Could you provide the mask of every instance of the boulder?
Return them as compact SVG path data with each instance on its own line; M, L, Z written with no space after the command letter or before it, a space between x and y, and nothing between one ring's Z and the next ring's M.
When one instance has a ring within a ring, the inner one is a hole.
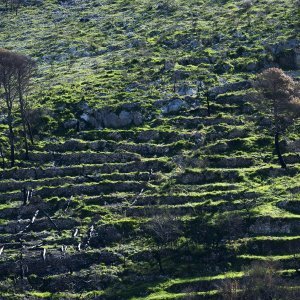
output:
M164 114L168 114L173 112L177 112L181 110L182 109L187 107L187 103L184 101L180 99L173 99L167 104L161 108L162 113Z
M120 125L120 121L116 113L111 112L103 116L103 121L104 127L116 128L121 127Z
M122 127L123 127L127 126L131 124L133 120L133 114L130 112L124 110L122 111L121 111L118 117L119 117L120 121L121 128Z
M177 88L177 93L182 96L196 96L197 94L197 88L193 88L188 86L189 85L184 85Z
M143 113L142 115L140 104L138 103L129 103L121 106L117 112L115 108L107 107L95 110L91 110L87 107L83 107L84 111L80 118L93 127L98 129L107 128L122 128L127 127L133 125L137 126L142 124L144 120Z
M126 111L122 110L119 115L118 113L111 112L107 114L103 114L101 119L99 120L103 122L104 126L104 127L113 128L119 128L126 127L132 124L133 122L133 113Z
M90 116L86 113L83 113L80 117L81 119L87 122L89 122L89 120Z

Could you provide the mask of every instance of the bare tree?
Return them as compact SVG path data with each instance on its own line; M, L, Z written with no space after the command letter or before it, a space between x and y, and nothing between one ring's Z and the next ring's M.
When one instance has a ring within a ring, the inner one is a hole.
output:
M264 261L266 262L257 262L253 263L251 267L245 272L245 276L242 287L243 291L243 295L242 299L281 299L281 292L279 288L282 283L282 281L278 273L278 267L272 262Z
M217 286L219 293L223 300L236 300L241 299L241 291L240 293L241 288L240 284L238 280L234 278L229 278L224 280Z
M210 97L208 88L203 81L199 81L197 82L198 98L203 97L206 103L207 112L207 116L209 117L211 116L211 112Z
M28 104L25 95L28 89L30 80L32 76L35 64L29 57L16 53L11 52L0 48L0 83L1 97L4 101L7 115L7 121L9 129L10 157L11 167L13 167L15 163L15 133L14 122L17 112L20 112L23 130L26 158L28 158L28 150L27 131L31 132L27 114Z
M29 134L32 145L33 143L33 138L30 123L28 117L28 103L26 99L25 95L29 88L30 84L30 80L32 76L35 69L35 62L31 58L22 55L18 55L19 61L16 69L17 85L18 96L19 108L21 116L23 130L25 149L26 155L26 159L28 159L28 151L29 153L27 135Z
M1 143L1 139L0 141L0 156L2 163L1 162L2 168L3 169L5 169L5 157L3 148L3 144Z
M15 163L15 139L14 122L13 109L16 98L16 88L15 90L16 85L15 68L14 58L11 52L1 49L0 52L0 86L3 92L2 95L6 106L7 114L7 119L9 130L10 155L11 168Z
M220 282L217 287L222 300L235 300L239 299L243 300L264 299L293 299L295 298L284 297L282 292L284 287L283 282L278 273L278 268L273 262L264 262L256 262L246 269L245 268L245 272L244 277L240 278L228 278Z
M216 215L200 212L197 216L188 223L187 228L187 233L190 238L194 242L198 244L202 244L206 250L210 252L219 253L225 256L226 248L226 244L231 243L237 238L243 237L247 233L247 228L244 217L239 213L232 212L216 216Z
M163 212L165 213L159 215L155 215L145 226L144 230L148 239L150 248L153 256L158 263L160 272L164 273L163 263L162 262L162 258L167 246L171 245L177 240L181 233L179 221L176 217L172 215L167 212Z
M282 168L287 168L286 164L282 156L279 143L280 137L287 129L300 115L299 84L290 77L285 74L281 69L275 68L270 68L259 74L254 85L259 92L254 102L260 111L261 110L271 120L272 124L271 131L274 136L274 143L279 162Z

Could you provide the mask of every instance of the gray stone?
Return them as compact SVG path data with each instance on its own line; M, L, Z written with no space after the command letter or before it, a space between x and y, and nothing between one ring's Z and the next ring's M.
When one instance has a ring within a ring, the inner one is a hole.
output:
M87 122L89 122L89 120L90 116L86 113L83 113L80 117L81 119Z
M133 116L132 113L131 113L127 111L121 111L120 115L119 113L119 118L120 122L119 120L120 123L119 123L121 127L123 127L127 126L131 124L133 120Z
M89 112L89 114L92 110L86 102L83 101L78 104L78 108L84 111L85 112Z
M109 113L108 114L103 116L103 122L105 127L109 127L116 128L119 126L119 119L117 115L115 113L111 112Z
M188 107L187 106L186 102L180 99L172 99L167 105L163 106L161 110L163 114L167 114L173 112L177 112L186 107Z
M182 96L193 96L197 95L197 88L193 88L186 85L182 86L181 86L177 88L177 93Z
M142 124L144 119L143 115L141 111L141 106L139 102L125 104L119 107L119 113L115 111L115 108L107 107L92 110L88 105L84 103L80 103L80 108L83 112L80 118L89 124L98 129L107 128L123 128L132 125L138 125Z
M133 116L133 121L134 125L138 126L142 124L143 122L143 117L141 113L139 112L135 112Z
M65 129L73 129L77 127L78 121L77 119L72 119L65 121L63 125Z

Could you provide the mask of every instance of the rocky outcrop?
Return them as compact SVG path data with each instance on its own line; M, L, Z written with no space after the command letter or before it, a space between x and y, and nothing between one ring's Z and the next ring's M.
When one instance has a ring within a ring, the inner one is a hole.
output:
M78 104L76 109L77 111L78 119L70 119L65 121L63 125L64 129L79 129L87 126L98 129L109 128L125 128L131 126L138 126L144 123L144 113L141 107L140 103L134 103L124 104L119 107L111 107L109 106L98 109L93 109L89 107L87 103L82 102Z
M134 153L96 153L92 152L88 153L81 152L65 154L57 153L36 152L34 153L30 153L29 160L37 162L47 162L54 161L58 165L71 165L75 162L78 164L91 163L96 164L105 163L138 161L140 160L140 156Z

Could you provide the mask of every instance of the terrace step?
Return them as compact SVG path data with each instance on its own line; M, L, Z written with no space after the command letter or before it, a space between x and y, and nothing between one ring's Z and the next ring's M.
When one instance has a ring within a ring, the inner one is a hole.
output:
M181 140L185 140L193 142L195 139L199 139L199 134L186 131L186 132L175 130L161 130L153 128L148 130L143 129L138 129L132 130L114 130L92 131L81 131L77 137L85 141L97 141L101 140L119 142L124 141L138 143L147 143L151 142L152 144L156 143L163 144L168 144L176 142Z
M77 165L78 164L98 164L120 162L118 163L125 162L140 161L141 159L140 155L132 153L109 153L111 152L106 153L86 152L74 152L61 154L61 153L32 152L31 152L29 156L29 160L39 164L43 164L53 162L57 165L73 165L75 161Z
M93 174L85 174L84 176L70 177L46 178L38 180L20 181L0 181L0 193L9 192L23 189L24 187L34 189L39 188L43 188L44 186L51 187L58 187L69 184L70 185L78 184L99 182L106 181L139 181L139 182L143 181L158 180L159 176L155 174L149 172L145 172L123 173L101 174L97 172Z
M178 280L177 284L176 281L167 288L166 291L173 293L179 293L185 290L189 290L193 292L201 292L213 290L216 290L221 284L226 277L226 273L218 276L204 277L185 279ZM242 279L243 275L244 275L243 272L235 272L237 273L232 273L230 274L230 278L238 281Z
M276 202L276 206L287 211L295 214L299 214L300 216L300 201L296 200L291 200L281 201L277 203Z
M104 195L93 197L88 197L83 201L88 204L100 205L111 205L120 204L123 202L129 203L133 203L138 206L146 206L159 205L177 205L189 203L202 203L210 201L232 201L241 199L251 199L258 198L261 194L253 192L238 191L232 190L227 191L222 190L218 191L214 191L208 192L196 193L189 195L188 193L184 194L174 194L170 193L170 195L150 195L145 194L140 195L132 194L123 195L125 194L118 195L118 193L111 195Z
M191 205L191 203L187 203L180 205L165 206L165 205L159 206L155 205L147 206L133 206L126 209L126 215L130 217L151 217L159 215L164 215L167 209L167 212L175 216L181 216L196 215L197 213L204 212L210 213L220 211L220 210L225 211L232 211L243 207L230 203L222 202L217 204L211 205L210 201L208 203L202 203L198 205L196 204Z
M44 187L40 189L35 191L35 196L39 196L43 198L58 197L69 197L77 195L90 195L90 196L102 194L108 194L112 192L131 192L133 191L138 192L145 188L149 188L146 182L136 182L132 181L126 182L120 181L111 182L107 182L103 181L96 184L95 183L86 185L81 184L66 186L48 187ZM0 203L4 203L11 200L17 200L22 199L22 192L15 192L13 193L6 193L0 194Z
M262 235L264 236L269 235L273 236L280 235L285 235L289 236L298 234L300 229L300 215L299 218L291 218L285 217L287 218L281 217L283 218L261 217L257 217L253 223L250 227L250 233L257 235Z
M84 251L79 253L75 253L71 255L63 255L58 251L48 251L49 253L46 252L46 260L43 260L41 254L41 250L37 251L28 252L23 254L23 264L27 266L26 271L27 276L34 274L38 276L46 276L68 272L72 272L87 268L96 263L103 263L108 265L113 264L119 264L121 261L120 257L115 254L111 252L105 251ZM22 266L14 261L8 261L0 264L0 278L4 278L13 274L20 273L20 267Z
M243 246L239 248L240 253L246 252L252 255L285 255L292 254L300 252L300 237L298 236L293 237L289 236L290 237L259 237L258 239L252 238L246 242Z
M163 123L170 125L175 126L178 128L192 128L196 129L199 125L208 126L223 124L239 126L244 125L244 122L235 118L225 117L216 118L212 117L208 117L204 118L200 117L179 117L175 118L167 118L163 119Z
M182 174L176 177L176 182L180 184L205 184L217 182L237 182L242 181L242 177L239 172L239 170L225 170L213 169L201 170L195 169L197 170L189 169L191 170L187 170Z
M27 220L22 219L22 220L15 221L11 221L4 225L0 225L0 234L16 234L21 232L27 228L25 227L31 223L31 219L27 219ZM44 230L49 230L49 228L53 228L53 224L50 222L48 218L44 217L40 218L37 218L35 222L30 226L30 231L36 232L40 232ZM79 222L74 219L68 218L57 218L53 219L57 227L61 230L69 230L74 228L79 225Z
M121 151L121 150L142 155L144 157L161 156L170 155L175 153L182 149L189 148L193 146L194 144L190 142L186 141L186 143L175 142L171 144L157 145L158 144L140 143L138 144L130 142L118 142L101 140L90 142L85 142L74 140L70 140L62 144L49 144L45 146L45 151L52 151L62 153L69 151L85 151L90 150L94 151L107 152Z
M152 170L153 172L162 171L168 172L172 169L171 165L167 160L153 159L147 159L147 160L119 163L88 164L77 165L78 161L74 161L74 165L67 166L53 167L41 168L43 167L29 168L15 168L8 170L3 170L0 174L0 178L4 180L13 180L11 179L19 180L34 179L36 180L44 178L48 178L70 176L83 176L88 174L92 174L98 172L103 174L107 174L116 172L123 173L129 173L135 171L133 170L140 171Z

